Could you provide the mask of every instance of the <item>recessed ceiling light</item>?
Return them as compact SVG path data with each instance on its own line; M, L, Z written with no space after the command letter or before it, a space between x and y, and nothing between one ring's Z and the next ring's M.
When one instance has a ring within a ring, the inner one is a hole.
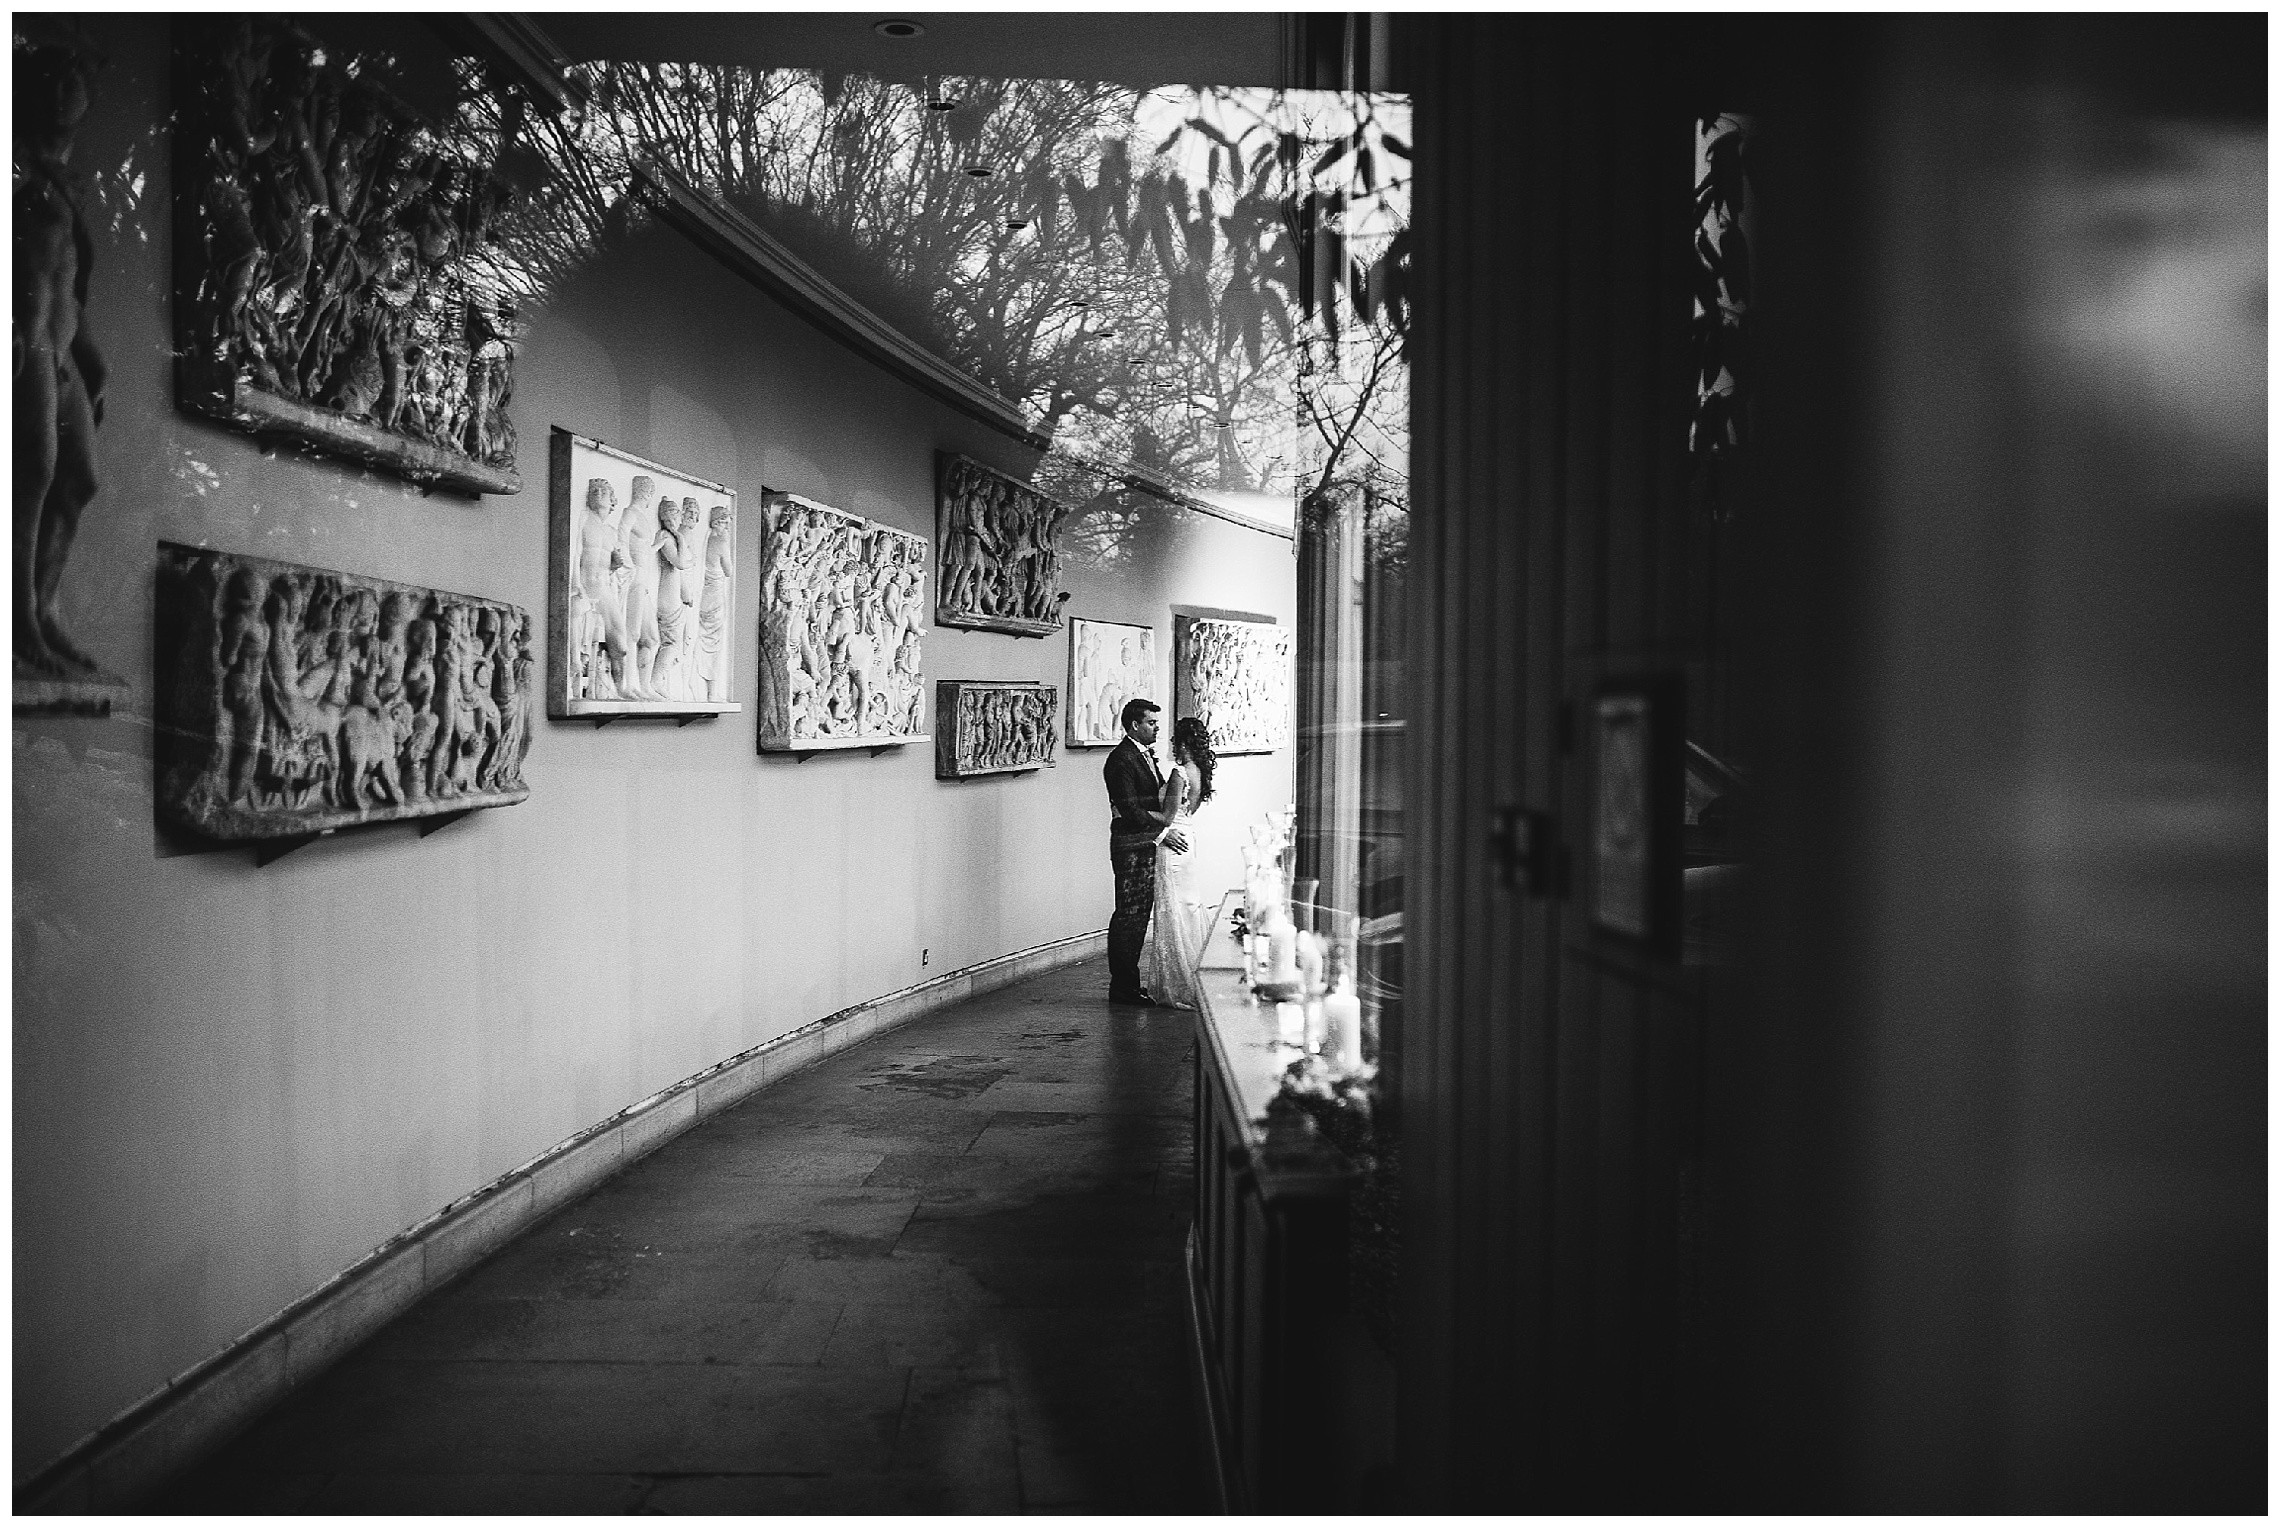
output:
M1009 218L1004 225L1009 232L1020 232L1029 226L1027 219Z
M928 109L935 112L949 112L957 109L963 103L955 99L943 98L937 98L928 102Z
M982 180L990 178L996 173L993 167L980 164L970 164L965 167L964 172L968 176L977 180Z
M874 26L874 31L883 36L891 38L904 39L923 35L926 29L922 24L903 19L891 19L878 22Z

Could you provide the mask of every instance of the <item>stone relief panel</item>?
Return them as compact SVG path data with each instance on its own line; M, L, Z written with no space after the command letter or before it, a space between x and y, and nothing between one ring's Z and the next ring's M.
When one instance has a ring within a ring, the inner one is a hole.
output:
M733 491L557 428L550 441L549 715L558 718L652 715L691 716L736 712L734 653L736 496Z
M1039 637L1061 627L1061 605L1070 597L1060 587L1059 531L1070 509L1014 479L959 455L938 452L938 526L940 550L936 620L941 624Z
M1055 766L1057 688L1031 682L944 680L936 682L936 777L950 779L1033 770Z
M83 181L69 163L77 131L88 110L100 58L69 19L18 17L14 48L15 282L15 613L12 659L15 710L107 714L126 684L79 648L62 624L59 598L64 568L83 514L100 489L95 432L103 414L107 368L86 323L91 238L81 205Z
M224 841L300 836L355 823L418 817L521 802L528 794L521 767L530 745L535 661L531 617L509 604L355 575L163 542L159 544L157 639L164 660L158 678L158 806L164 818L194 833Z
M1199 717L1210 730L1217 754L1272 752L1289 742L1293 681L1293 652L1290 628L1259 622L1179 617L1176 621L1176 715Z
M510 195L468 145L447 139L363 72L354 78L303 31L274 20L220 14L175 20L177 392L182 407L245 429L278 434L424 482L480 493L519 492L509 405L513 384L514 306L481 257Z
M1155 698L1157 685L1155 630L1151 627L1077 618L1070 618L1071 662L1067 724L1068 744L1071 748L1108 747L1123 741L1120 713L1128 699Z
M808 751L925 742L922 650L927 540L788 493L768 492L763 499L766 522L761 568L761 662L759 748L763 751Z

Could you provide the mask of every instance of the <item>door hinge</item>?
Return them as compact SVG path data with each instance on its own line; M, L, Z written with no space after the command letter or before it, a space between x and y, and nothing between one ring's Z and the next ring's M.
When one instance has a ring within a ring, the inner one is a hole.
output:
M1558 894L1562 859L1556 822L1549 814L1517 807L1503 807L1496 812L1490 838L1491 853L1500 885L1533 898Z

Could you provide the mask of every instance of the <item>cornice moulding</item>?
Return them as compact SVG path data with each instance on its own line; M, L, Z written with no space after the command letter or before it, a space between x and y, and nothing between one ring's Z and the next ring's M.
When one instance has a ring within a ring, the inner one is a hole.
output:
M833 284L749 218L702 191L670 167L645 157L633 169L661 217L706 251L857 352L931 396L1041 451L1050 447L1050 438L1033 427L1015 404L917 344Z

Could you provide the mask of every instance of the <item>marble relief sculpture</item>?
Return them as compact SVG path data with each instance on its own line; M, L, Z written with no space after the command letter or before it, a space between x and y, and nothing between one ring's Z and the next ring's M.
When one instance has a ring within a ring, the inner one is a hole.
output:
M759 747L764 751L806 751L925 742L922 657L926 540L786 492L765 496L768 524L761 565L761 663Z
M481 257L509 197L473 148L439 134L363 72L354 76L307 35L283 22L230 14L176 20L177 391L183 407L249 430L281 435L427 483L492 494L518 492L515 434L508 413L513 387L513 300L485 279Z
M158 806L176 826L221 841L296 837L354 823L424 816L520 802L528 795L521 768L530 745L535 660L530 616L513 605L349 574L161 542L158 575L158 641L168 658L158 677Z
M940 624L1037 636L1060 628L1060 607L1070 596L1059 588L1058 531L1071 510L1026 485L964 457L945 452L938 454L938 523L940 550L936 619Z
M944 780L1052 767L1057 737L1055 719L1058 697L1056 687L1028 682L945 680L937 682L936 717L936 777Z
M1120 719L1123 706L1130 699L1156 697L1155 631L1152 627L1074 618L1070 622L1071 662L1067 726L1068 747L1113 747L1124 738Z
M124 681L106 672L73 641L61 622L60 583L81 516L100 488L95 433L104 413L106 366L85 323L93 247L80 204L81 182L68 163L79 124L89 108L96 57L69 23L32 24L20 21L15 47L14 598L13 674L15 710L107 712Z
M550 443L551 534L548 715L558 718L710 715L737 712L729 618L734 609L736 494L723 487L557 428Z
M1292 646L1290 629L1262 622L1179 617L1176 625L1177 645L1176 715L1199 717L1209 730L1218 754L1271 752L1288 744L1292 697Z

